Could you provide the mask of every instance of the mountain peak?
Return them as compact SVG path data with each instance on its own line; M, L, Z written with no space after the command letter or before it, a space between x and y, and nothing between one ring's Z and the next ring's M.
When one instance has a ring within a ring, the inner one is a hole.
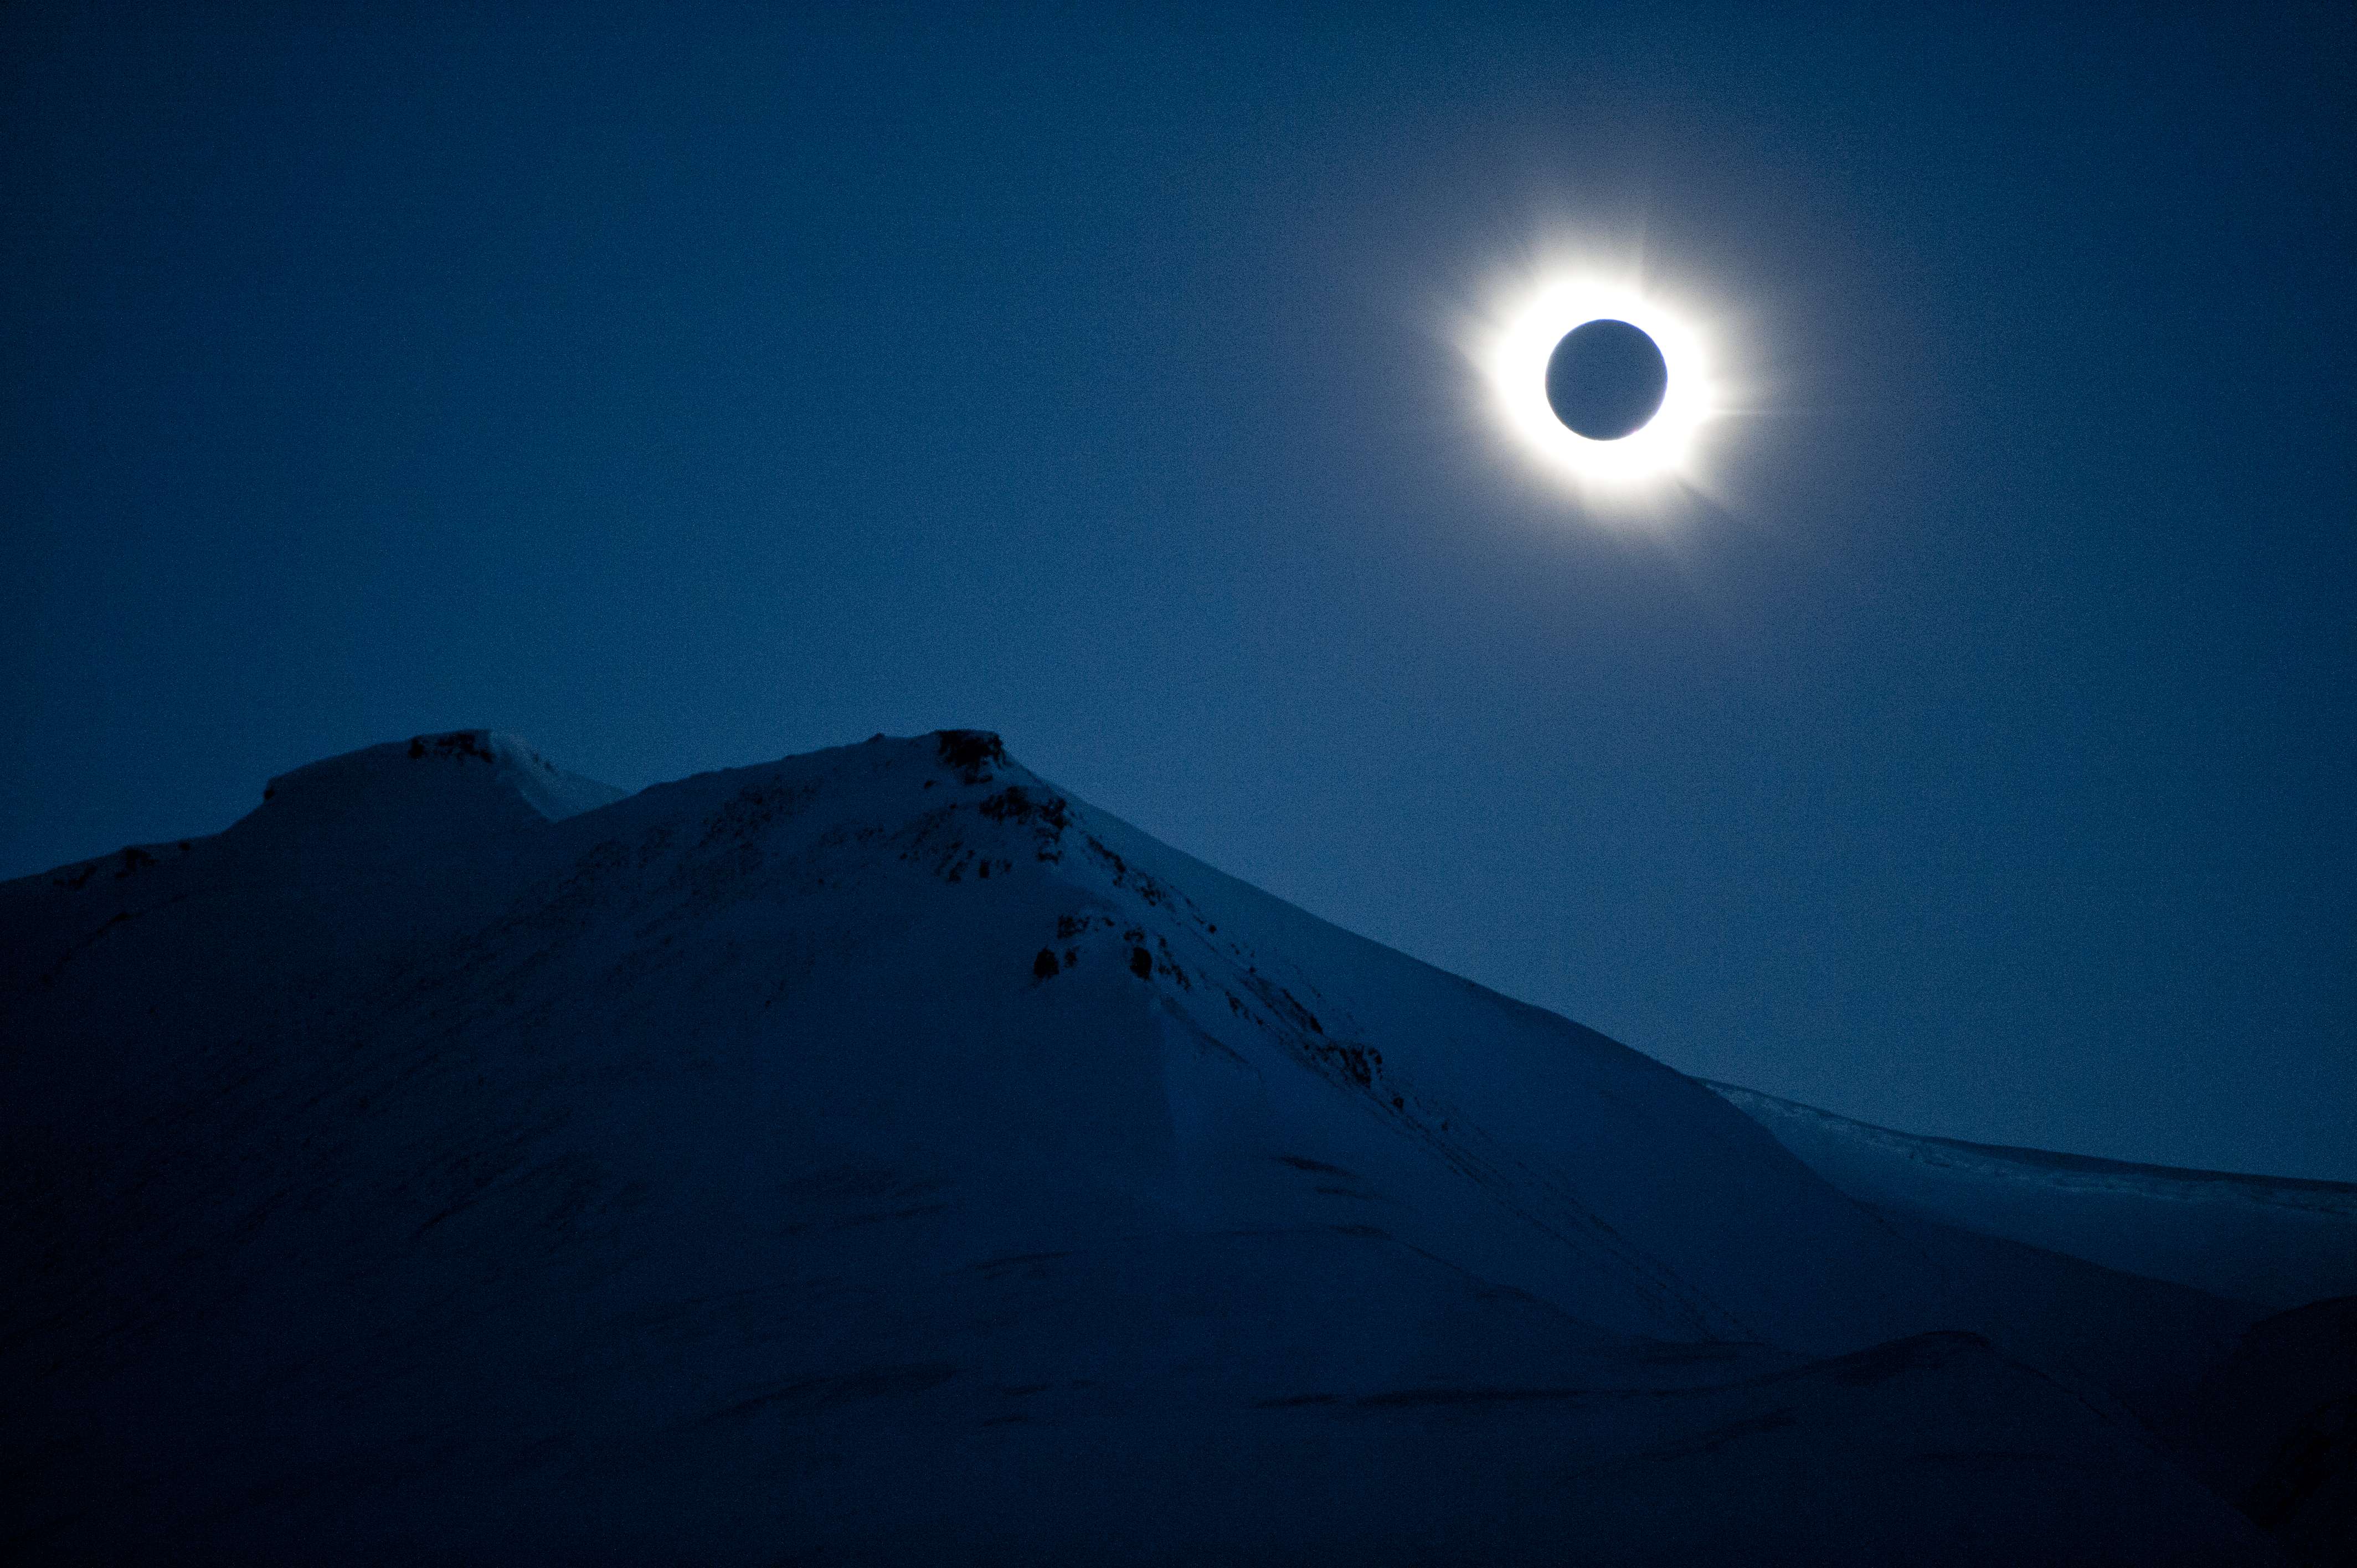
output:
M1007 759L1000 736L993 732L975 729L945 729L932 733L941 762L959 773L963 782L973 784L990 781L990 768L1006 765Z
M229 830L240 841L335 854L339 860L402 858L482 835L544 826L621 800L628 791L564 770L519 736L486 728L424 734L325 758L269 779L262 805Z
M306 811L339 811L376 797L436 788L456 772L464 787L505 786L544 820L555 822L622 798L627 791L563 770L518 736L487 729L468 729L415 736L405 742L384 743L317 761L270 779L263 794L266 803L284 798Z

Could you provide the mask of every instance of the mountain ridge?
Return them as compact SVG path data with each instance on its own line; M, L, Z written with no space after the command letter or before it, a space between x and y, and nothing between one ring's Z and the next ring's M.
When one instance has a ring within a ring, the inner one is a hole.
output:
M2083 1258L2104 1266L2282 1310L2357 1292L2357 1184L2134 1164L2091 1156L1905 1133L1742 1087L1698 1079L1757 1121L1821 1176L1861 1201Z

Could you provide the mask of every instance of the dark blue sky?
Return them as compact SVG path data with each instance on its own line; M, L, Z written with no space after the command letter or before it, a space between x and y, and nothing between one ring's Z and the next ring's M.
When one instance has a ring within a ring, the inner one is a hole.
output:
M7 569L0 574L0 875L228 823L287 767L429 727L512 728L575 768L629 786L889 732L990 725L1031 766L1174 843L1346 925L1608 1031L1674 1065L1918 1131L2158 1161L2357 1179L2357 419L2349 380L2357 276L2357 27L2347 6L2118 6L2064 25L2030 11L1625 7L1243 10L1137 23L1079 6L826 21L771 7L115 7L73 3L0 12L0 439ZM1758 406L1718 427L1713 491L1660 532L1598 528L1503 444L1451 333L1550 240L1626 244L1710 312Z

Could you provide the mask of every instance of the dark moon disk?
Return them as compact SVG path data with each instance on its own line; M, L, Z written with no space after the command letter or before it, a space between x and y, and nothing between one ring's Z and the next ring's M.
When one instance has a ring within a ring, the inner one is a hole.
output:
M1646 333L1626 321L1599 318L1581 324L1565 336L1552 352L1544 377L1548 403L1564 424L1584 437L1599 441L1620 440L1645 425L1661 407L1667 388L1667 365L1658 347Z

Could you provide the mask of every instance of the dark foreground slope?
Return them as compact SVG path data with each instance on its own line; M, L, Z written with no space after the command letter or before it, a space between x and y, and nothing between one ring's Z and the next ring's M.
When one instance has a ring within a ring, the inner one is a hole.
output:
M2212 1371L2200 1391L2199 1439L2191 1463L2220 1494L2233 1500L2304 1563L2335 1566L2357 1563L2357 1295L2315 1303L2269 1318L2250 1330L2227 1361Z
M925 1562L2274 1562L2273 1548L2162 1452L2114 1375L2018 1321L2023 1295L1831 1187L1715 1094L1609 1040L1339 931L1157 844L1025 772L974 732L870 744L663 786L619 801L503 738L469 732L337 757L277 781L263 808L218 837L135 851L0 887L0 1434L13 1473L0 1546L12 1560ZM2127 1281L2112 1299L2158 1345L2212 1344L2209 1297L2146 1295Z

